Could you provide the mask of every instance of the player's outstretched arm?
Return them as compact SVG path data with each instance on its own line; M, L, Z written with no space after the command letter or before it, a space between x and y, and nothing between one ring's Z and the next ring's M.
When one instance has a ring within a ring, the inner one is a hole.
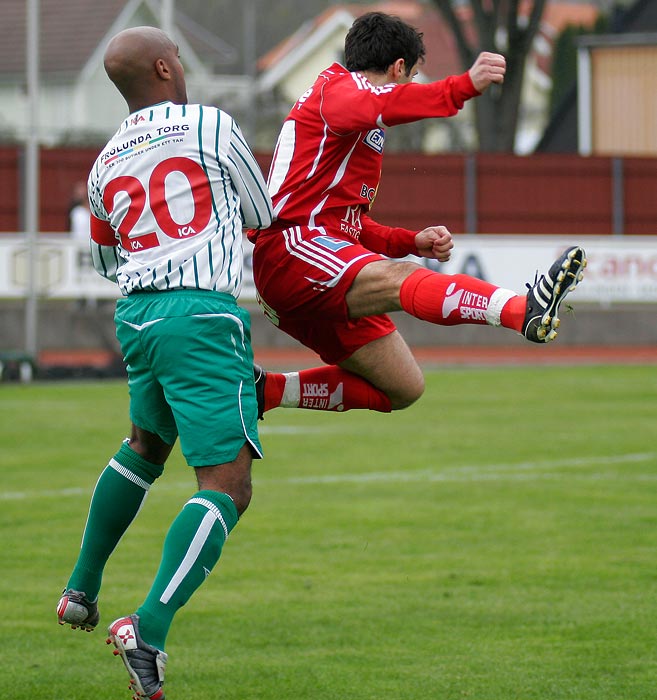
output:
M499 54L487 52L480 53L475 62L468 72L475 88L479 93L483 93L492 83L496 83L500 84L504 81L504 77L506 69L506 61L505 57Z

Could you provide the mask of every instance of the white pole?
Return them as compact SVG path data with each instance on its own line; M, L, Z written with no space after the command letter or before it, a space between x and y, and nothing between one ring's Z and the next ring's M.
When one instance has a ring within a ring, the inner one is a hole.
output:
M160 15L161 28L169 37L175 40L174 18L175 8L175 4L174 0L161 0L161 17Z
M27 0L27 53L26 57L27 75L28 110L26 144L25 175L25 233L28 255L28 286L25 310L25 351L36 361L38 348L37 335L37 263L39 216L39 104L39 0Z
M578 68L577 79L578 101L578 150L580 155L585 156L591 156L593 148L592 127L592 79L591 48L586 46L579 46L577 52L577 64Z
M247 113L243 123L248 143L255 143L256 129L256 95L257 59L256 36L256 9L254 0L245 0L242 4L243 15L242 20L242 38L244 57L244 73L249 79L247 107Z

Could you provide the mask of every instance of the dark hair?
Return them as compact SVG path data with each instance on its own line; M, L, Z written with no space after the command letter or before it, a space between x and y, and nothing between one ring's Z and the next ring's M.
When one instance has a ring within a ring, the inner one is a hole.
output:
M378 12L371 12L358 17L352 25L345 39L345 66L350 71L361 71L368 70L385 73L390 65L400 58L404 59L407 76L415 64L425 56L425 49L422 34L404 22L398 17Z

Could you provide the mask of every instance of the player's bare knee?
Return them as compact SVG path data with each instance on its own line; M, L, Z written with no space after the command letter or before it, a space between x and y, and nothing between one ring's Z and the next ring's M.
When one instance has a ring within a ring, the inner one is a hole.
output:
M243 483L236 493L229 494L233 501L240 516L245 512L249 505L252 497L252 484L250 478L247 483Z
M154 464L164 464L171 452L173 446L166 443L157 435L138 427L133 424L128 442L129 447L136 453L144 459Z
M205 482L199 481L199 489L215 491L219 493L224 493L230 497L234 504L238 513L240 516L245 512L249 505L252 497L252 485L250 480L239 483L216 483L214 487Z
M420 267L415 263L384 260L379 260L366 266L359 272L345 297L350 317L355 318L401 310L400 298L400 289L403 281Z
M400 388L401 390L388 394L391 401L392 410L401 410L407 408L413 404L423 395L425 386L423 375L419 375L415 380Z
M250 467L250 462L246 463L240 460L234 462L208 467L195 468L199 490L210 490L227 494L233 501L240 516L247 508L252 498L252 487Z

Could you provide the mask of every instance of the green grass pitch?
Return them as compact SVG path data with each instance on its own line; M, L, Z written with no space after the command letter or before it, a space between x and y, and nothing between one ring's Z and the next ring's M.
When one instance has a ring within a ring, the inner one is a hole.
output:
M168 640L167 700L562 700L643 700L657 695L657 373L654 367L590 367L466 369L427 372L427 393L412 409L390 415L353 411L345 415L287 410L272 411L260 425L266 460L254 463L254 496L251 506L229 539L218 567L175 620ZM127 432L127 391L123 382L0 384L0 651L0 697L10 700L129 700L127 673L105 644L105 624L139 605L156 568L166 527L195 488L193 475L177 451L108 565L101 595L101 626L91 635L56 625L55 605L74 561L94 481Z

